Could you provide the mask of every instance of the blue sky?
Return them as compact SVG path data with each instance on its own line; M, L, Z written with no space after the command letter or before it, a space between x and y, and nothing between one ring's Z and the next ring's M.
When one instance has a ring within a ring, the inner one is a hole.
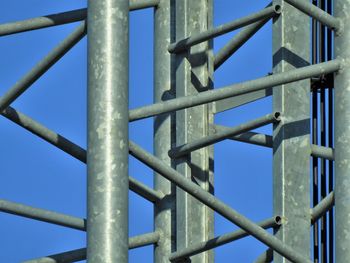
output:
M0 179L0 198L80 217L86 217L86 174L85 165L5 119L0 117L1 172ZM55 65L13 104L15 108L85 148L86 144L86 38L85 38ZM234 208L255 222L272 216L272 150L238 142L226 141L215 145L215 194ZM0 256L0 262L15 262L78 248L85 246L85 236L82 232L6 214L0 213L0 245L2 249ZM4 37L0 37L0 94L2 94L27 72L76 27L78 23ZM153 10L141 10L130 13L130 108L151 104L153 96ZM215 88L266 75L271 69L271 23L268 23L254 38L225 63L215 74ZM0 23L18 20L84 7L87 1L79 0L44 1L40 0L13 0L0 2ZM258 0L236 1L214 0L214 24L218 25L259 10L269 2ZM267 98L217 115L214 122L222 125L233 126L272 112L271 99ZM217 262L226 262L228 258L236 258L238 262L252 262L264 249L263 245L250 237L235 243L229 244L215 250ZM152 205L130 192L130 236L153 231L153 212ZM137 122L130 125L130 137L148 150L152 152L152 119ZM131 157L130 162L129 174L152 187L152 171ZM152 246L130 251L130 262L152 262ZM232 231L237 228L226 220L216 215L215 220L216 235ZM215 52L226 43L236 32L215 39L214 46ZM269 126L258 130L267 133L272 133Z

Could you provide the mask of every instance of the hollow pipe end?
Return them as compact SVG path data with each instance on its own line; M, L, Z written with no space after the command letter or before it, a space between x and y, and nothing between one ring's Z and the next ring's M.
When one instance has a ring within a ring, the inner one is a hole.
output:
M282 217L278 215L276 216L275 216L274 220L277 226L278 224L278 226L282 225Z
M273 4L273 6L275 13L279 15L280 14L282 13L282 6L278 4Z
M274 112L274 115L273 113L275 120L276 121L278 122L281 121L281 113L279 112Z

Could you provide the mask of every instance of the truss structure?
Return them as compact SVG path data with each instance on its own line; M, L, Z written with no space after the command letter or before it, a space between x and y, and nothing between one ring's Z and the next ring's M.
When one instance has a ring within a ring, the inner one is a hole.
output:
M350 258L350 69L350 0L274 0L261 11L213 28L212 13L213 0L88 0L88 8L19 21L0 25L1 36L81 21L77 28L0 98L0 108L3 116L87 165L88 177L87 219L79 218L4 200L0 200L0 211L87 232L87 247L31 260L27 262L73 262L86 259L90 262L128 262L128 249L154 244L154 262L180 262L207 263L214 262L213 248L247 237L252 236L269 247L255 262L349 262ZM84 149L10 106L22 94L77 43L86 35L88 40L88 150ZM213 195L213 144L230 139L273 149L273 167L274 215L261 222L253 222ZM128 99L128 85L129 11L154 7L154 104L129 110ZM216 89L213 88L213 73L271 19L273 22L273 73L268 76ZM214 114L255 101L272 95L274 112L234 127L225 127L214 124ZM154 204L154 232L132 237L128 235L128 189ZM154 116L154 155L129 140L128 123ZM154 188L149 187L128 175L129 153L154 171ZM214 238L213 222L214 211L242 229ZM212 51L212 39L237 29L241 30L215 56ZM269 124L273 124L273 136L250 131ZM268 232L269 227L274 229L274 235Z

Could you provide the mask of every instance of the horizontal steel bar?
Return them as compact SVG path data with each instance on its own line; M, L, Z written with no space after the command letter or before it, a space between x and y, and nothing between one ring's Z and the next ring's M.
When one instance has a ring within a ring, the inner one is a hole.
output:
M247 143L261 146L265 147L272 148L272 136L270 135L262 134L254 132L247 132L227 138L228 139ZM214 125L212 126L215 132L219 132L231 129L228 127L218 125Z
M24 261L24 263L67 263L81 261L86 259L86 248L80 248L82 249L78 249L48 256L40 258L34 259L28 261ZM149 233L129 238L129 249L133 249L157 243L159 239L159 233L155 232L151 233Z
M340 20L336 18L319 8L313 4L307 1L299 0L284 0L287 2L291 5L298 9L302 12L310 16L318 21L322 24L330 28L335 30L339 30L340 26Z
M86 163L86 150L77 145L64 137L52 131L29 117L11 107L7 107L2 113L3 116L39 137L72 156L84 163ZM129 188L133 191L149 201L154 202L161 200L165 195L159 191L156 191L133 178L129 176Z
M315 157L322 158L330 160L334 160L334 149L332 148L316 145L312 144L311 147L311 156Z
M3 24L0 24L0 36L2 36L14 34L44 28L55 26L81 21L85 19L87 14L86 8L82 9L79 9L65 12L38 17L19 21L11 22Z
M281 240L270 234L262 228L227 205L211 194L207 192L199 186L186 178L175 170L167 165L157 158L144 150L133 142L129 141L129 151L134 157L148 166L197 199L203 203L250 234L259 240L275 250L283 256L292 261L298 263L311 263L311 260L305 258L289 246L282 243Z
M334 205L335 200L333 191L332 191L320 202L312 209L311 210L311 219L312 223L314 223L322 217L325 213L331 209Z
M245 231L240 229L240 230L219 236L206 241L191 245L184 249L180 251L175 252L170 255L169 260L174 262L183 260L187 258L205 251L215 248L236 240L249 236L249 234ZM256 224L265 229L277 227L281 224L281 219L279 216L277 216L270 218Z
M84 219L55 212L44 209L36 208L29 206L9 201L0 199L0 211L3 212L32 219L37 220L70 228L78 230L85 231L86 229L86 220Z
M268 19L261 20L250 25L246 26L238 33L222 48L221 48L215 56L214 61L214 70L218 69L227 59L231 56L242 46L259 30L270 20L270 18L266 18ZM272 6L271 2L267 7Z
M169 151L169 156L172 158L177 158L182 156L186 154L199 149L213 144L217 142L221 141L238 134L272 123L276 123L276 122L280 121L280 112L274 112L276 113L269 114L259 118L237 126L232 128L228 128L223 131L218 132L188 143L178 146L174 148Z
M72 33L56 47L43 59L31 70L20 80L11 88L0 98L0 113L5 109L24 92L37 80L47 71L61 58L76 44L85 36L86 32L86 25L84 21L83 23L78 26L76 30Z
M35 30L50 27L81 21L87 18L87 9L83 8L65 12L38 17L19 21L0 24L0 36L10 35L13 34ZM132 0L130 3L130 11L137 10L152 7L154 7L158 5L159 0L142 0L144 1L136 0Z
M335 60L304 67L288 71L289 72L278 73L258 79L236 84L222 88L203 92L195 95L182 97L134 109L129 112L129 120L134 121L161 114L183 109L231 97L284 84L325 74L331 73L339 70L341 65L340 60Z
M217 27L198 34L176 42L169 45L168 50L171 53L177 53L182 52L197 44L201 43L216 37L227 33L234 30L253 23L264 19L273 17L281 12L281 7L278 5L273 5L253 14L240 18L229 23L224 24Z
M269 248L257 258L258 259L253 262L255 263L269 263L273 261L273 250L270 248Z

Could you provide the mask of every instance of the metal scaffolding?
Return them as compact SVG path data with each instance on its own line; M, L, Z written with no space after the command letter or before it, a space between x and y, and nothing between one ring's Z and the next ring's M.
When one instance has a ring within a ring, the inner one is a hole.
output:
M154 263L179 262L210 263L215 261L213 248L251 236L269 247L255 262L330 262L345 263L350 261L350 115L350 0L274 0L262 10L213 28L213 0L89 0L87 8L39 17L0 25L0 36L8 35L81 21L75 30L14 85L0 97L0 107L3 116L87 165L87 218L80 218L0 199L0 211L87 232L87 247L34 259L26 262L73 262L85 259L89 262L128 262L128 250L149 245L154 246ZM10 106L18 98L53 65L86 35L88 39L88 146L86 150ZM273 149L273 216L256 224L214 195L214 144L228 139ZM129 110L129 10L154 8L154 104ZM273 73L263 77L214 89L214 72L271 19L273 36ZM273 109L271 113L233 127L216 125L214 119L216 114L272 95ZM128 195L130 189L154 205L154 231L129 238ZM154 154L148 152L129 139L128 123L154 116ZM129 154L154 171L154 189L129 176L128 163ZM241 228L236 231L214 237L214 212ZM241 30L214 55L212 39L235 30ZM251 131L270 124L274 127L272 136Z

